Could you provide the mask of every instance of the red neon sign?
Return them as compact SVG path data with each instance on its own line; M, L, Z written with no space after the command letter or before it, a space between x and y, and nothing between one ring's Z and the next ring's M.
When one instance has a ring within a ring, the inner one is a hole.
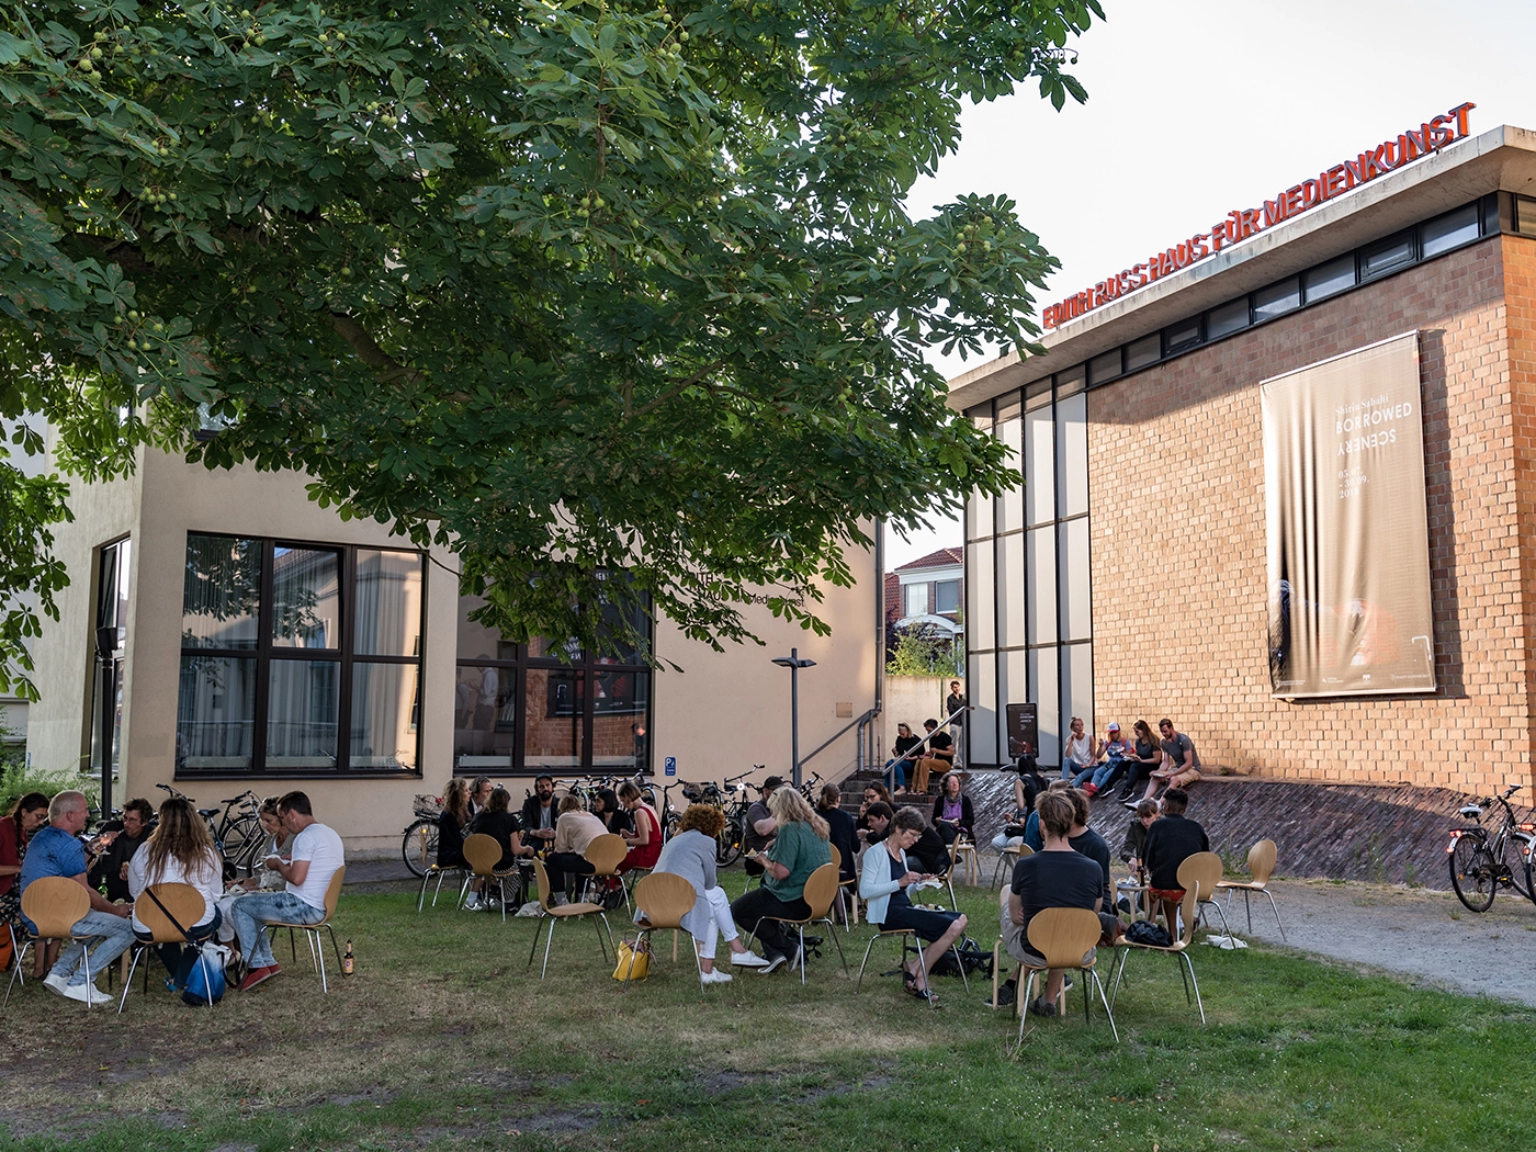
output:
M1042 325L1051 329L1167 276L1236 243L1340 195L1349 190L1462 139L1469 134L1468 114L1476 105L1468 101L1396 137L1281 192L1274 200L1266 200L1261 208L1233 210L1207 232L1192 236L1043 310Z

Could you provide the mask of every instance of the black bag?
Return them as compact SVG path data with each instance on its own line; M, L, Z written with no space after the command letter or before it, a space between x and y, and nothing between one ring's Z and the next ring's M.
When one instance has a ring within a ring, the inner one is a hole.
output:
M986 976L991 976L993 953L989 950L983 950L976 940L967 936L957 943L954 949L948 950L938 959L930 970L932 974L957 976L961 974L960 966L963 965L966 973L982 972ZM957 963L956 952L959 958Z
M1168 931L1163 927L1147 920L1138 920L1133 922L1125 932L1124 937L1128 942L1159 947L1169 947L1172 943L1172 939Z

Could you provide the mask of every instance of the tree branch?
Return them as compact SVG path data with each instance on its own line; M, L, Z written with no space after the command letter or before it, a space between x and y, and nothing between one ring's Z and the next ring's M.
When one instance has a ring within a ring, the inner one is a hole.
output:
M334 329L341 338L364 363L382 373L385 381L405 379L415 383L420 377L419 372L402 364L387 354L361 324L348 315L332 311L330 315Z

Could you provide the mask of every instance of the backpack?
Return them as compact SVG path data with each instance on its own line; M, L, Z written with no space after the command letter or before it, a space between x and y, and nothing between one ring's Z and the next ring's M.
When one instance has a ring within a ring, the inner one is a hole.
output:
M223 998L227 987L225 964L230 950L217 944L206 943L201 946L202 959L193 964L182 993L182 1001L191 1006L202 1006L210 1002L217 1003Z
M993 955L991 951L982 949L975 939L966 936L951 949L946 951L934 964L930 970L931 974L944 975L960 975L962 964L966 973L980 972L990 977L992 969Z
M1126 930L1123 938L1132 943L1161 947L1169 947L1172 943L1172 938L1166 928L1147 920L1136 920Z

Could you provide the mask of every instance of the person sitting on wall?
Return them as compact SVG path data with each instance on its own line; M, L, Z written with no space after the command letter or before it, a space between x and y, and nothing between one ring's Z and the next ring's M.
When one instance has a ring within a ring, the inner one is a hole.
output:
M1144 799L1153 799L1160 787L1187 789L1188 785L1201 780L1200 762L1192 741L1186 734L1176 732L1172 720L1165 718L1160 721L1161 744L1161 766L1151 773Z
M90 910L70 927L74 939L55 963L43 984L50 992L91 1005L112 1003L113 997L97 988L94 979L135 941L130 920L132 904L112 904L87 883L86 853L78 837L88 821L88 800L82 792L68 790L55 794L49 806L49 822L32 837L16 883L21 897L36 880L52 877L64 877L78 882L89 896ZM23 916L23 924L31 931L36 927Z
M1144 851L1151 900L1160 904L1170 936L1178 937L1176 917L1185 892L1178 884L1178 869L1185 859L1196 853L1210 851L1207 833L1200 824L1185 817L1189 795L1181 788L1170 787L1162 798L1162 815L1148 828Z
M466 835L484 834L492 837L501 849L501 855L495 866L497 871L507 870L518 858L532 858L535 854L532 846L525 846L522 841L519 817L510 812L510 794L507 789L498 786L492 791L484 809L470 821L465 830ZM493 908L484 878L475 878L471 883L471 889L463 907L467 911Z
M748 807L743 832L743 851L747 857L742 864L748 876L755 877L763 875L764 867L755 856L767 852L771 846L777 830L777 824L770 810L769 803L774 792L784 784L781 776L771 775L760 785L760 798Z
M524 837L535 849L548 849L554 840L559 812L554 801L554 778L546 773L535 778L534 793L525 799L521 813L521 826Z
M946 772L952 768L954 757L953 741L947 733L938 731L938 721L930 718L924 722L927 750L916 759L911 790L918 795L927 796L931 771Z
M1070 720L1070 733L1065 747L1061 774L1060 778L1076 785L1076 781L1084 778L1091 779L1091 773L1102 752L1102 747L1094 736L1085 732L1084 720L1073 715Z
M959 771L950 771L941 779L941 793L935 800L932 812L932 826L946 846L951 845L961 835L973 841L975 823L973 805L969 796L963 794L963 782Z
M914 869L916 861L909 851L928 829L921 812L911 807L904 807L895 815L890 832L877 850L871 852L865 862L860 881L860 896L868 902L869 922L885 932L911 928L926 945L920 962L915 960L903 970L904 988L910 994L936 1003L937 998L926 983L925 974L963 933L967 923L966 916L957 912L935 911L914 906L908 893L909 885L933 877Z
M1055 907L1084 908L1097 912L1106 931L1111 928L1102 909L1104 885L1100 868L1094 861L1074 851L1068 839L1075 814L1071 797L1062 791L1049 791L1039 797L1036 808L1044 838L1042 850L1020 860L1015 867L1008 901L1000 915L1000 934L1007 952L1020 964L998 990L999 1005L1014 1000L1024 964L1042 968L1045 960L1029 947L1026 927L1038 912ZM1050 969L1043 992L1026 1007L1032 1015L1055 1017L1065 974L1061 969ZM1086 965L1094 956L1093 948L1082 959Z
M147 800L136 798L128 801L124 807L121 821L105 824L103 831L109 831L115 824L118 831L108 847L97 856L88 873L88 882L92 888L105 888L106 898L113 903L133 900L127 879L129 863L148 837L155 812Z
M916 758L908 754L921 743L921 739L913 734L908 724L897 723L897 736L892 747L892 758L886 762L885 771L892 782L891 786L896 794L905 793L908 770L914 768Z
M1106 730L1106 737L1102 744L1105 761L1095 769L1090 779L1076 786L1082 788L1091 799L1110 789L1125 769L1124 757L1130 746L1121 736L1120 724L1111 720Z
M291 861L274 855L263 860L264 867L279 874L285 882L285 891L273 893L254 892L236 901L230 911L247 969L239 991L246 992L281 972L274 959L266 925L273 923L316 924L325 918L325 900L333 876L345 865L345 850L337 832L315 820L309 798L303 791L292 791L281 797L277 805L284 828L294 835Z
M593 874L594 866L585 857L586 850L595 838L606 833L606 828L599 818L586 811L582 799L574 793L569 793L559 801L559 812L551 850L546 860L553 902L557 906L567 903L576 879Z
M1133 724L1134 742L1124 753L1122 758L1127 770L1126 782L1118 798L1128 807L1135 808L1141 800L1135 795L1137 787L1141 780L1160 765L1162 753L1149 725L1143 720L1138 720Z

